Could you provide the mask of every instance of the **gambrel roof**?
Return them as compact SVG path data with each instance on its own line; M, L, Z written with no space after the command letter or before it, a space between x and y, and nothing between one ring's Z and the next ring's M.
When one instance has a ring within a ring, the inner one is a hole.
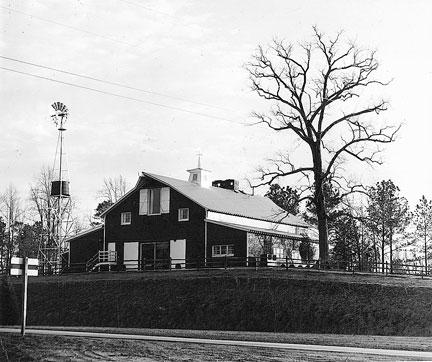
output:
M204 208L208 210L231 215L241 216L249 218L303 227L308 227L307 223L299 217L287 213L266 197L255 195L250 195L243 193L216 187L202 187L194 183L165 176L142 172L142 177L148 177L160 182L182 194ZM140 183L140 178L135 187L102 214L102 216L109 212L113 207L127 197L130 193L138 188Z
M255 195L250 195L217 187L202 187L196 184L190 182L164 176L143 172L143 175L147 176L164 183L208 210L234 215L298 226L308 226L301 218L287 213L266 197Z

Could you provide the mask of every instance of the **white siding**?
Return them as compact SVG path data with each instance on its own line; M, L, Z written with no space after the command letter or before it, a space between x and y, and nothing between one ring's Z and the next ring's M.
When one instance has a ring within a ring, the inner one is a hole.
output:
M139 209L139 215L147 215L148 213L148 189L142 189L140 190Z
M165 187L161 189L161 203L160 207L161 213L169 213L170 209L170 189L169 187Z

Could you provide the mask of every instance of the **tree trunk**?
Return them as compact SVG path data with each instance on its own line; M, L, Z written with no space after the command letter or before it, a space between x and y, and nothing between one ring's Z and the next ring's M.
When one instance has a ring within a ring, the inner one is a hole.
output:
M384 223L382 226L382 233L381 250L381 254L382 270L383 275L385 272L384 256L385 238L385 234Z
M315 193L314 197L318 222L319 240L319 259L321 264L324 264L328 262L329 255L328 238L328 227L326 207L324 194L323 189L323 177L320 139L319 138L312 149L311 147L312 152L314 167L314 173Z
M389 240L390 252L390 274L394 273L393 272L393 244L392 246L393 238L393 231L391 227L390 230Z
M322 182L316 183L316 192L315 196L316 204L316 209L318 222L319 240L319 259L321 264L326 263L328 260L329 255L328 244L328 230L327 217L324 196L322 188Z
M425 226L424 240L424 244L425 260L425 274L428 275L428 269L427 252L427 233L426 228Z

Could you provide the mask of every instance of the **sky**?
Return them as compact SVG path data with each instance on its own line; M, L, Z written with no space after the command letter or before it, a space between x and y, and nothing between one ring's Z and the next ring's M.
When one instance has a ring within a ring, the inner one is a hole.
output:
M211 170L213 179L235 178L240 180L253 177L257 168L278 152L289 152L295 142L284 134L275 134L262 126L251 126L251 112L267 105L252 91L245 67L258 45L267 46L275 37L293 43L311 40L313 24L326 34L333 35L340 30L362 47L375 50L380 64L379 76L393 80L386 88L372 91L372 96L383 97L390 102L390 109L379 116L381 122L403 125L396 142L385 147L382 166L355 165L349 172L366 186L391 177L413 206L422 195L432 199L432 164L429 160L432 128L431 118L432 1L370 1L366 0L294 1L227 1L70 0L66 1L0 0L0 68L0 87L0 193L11 183L18 189L23 200L28 199L29 189L43 166L53 167L58 132L50 117L52 102L61 101L70 111L65 133L65 150L72 195L82 214L90 214L99 201L97 193L106 177L124 176L132 188L141 170L182 179L187 179L186 170L197 166L197 153L202 153L202 165ZM44 66L106 81L101 82L10 60L4 57ZM116 86L114 82L130 88Z

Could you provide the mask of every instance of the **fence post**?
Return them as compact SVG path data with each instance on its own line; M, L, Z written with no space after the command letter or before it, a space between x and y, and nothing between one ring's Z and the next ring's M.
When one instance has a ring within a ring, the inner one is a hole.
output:
M286 270L288 270L288 257L286 254L285 261L286 261L285 266Z
M386 273L385 273L387 277L388 273L388 261L386 261L385 264L385 269Z
M225 254L224 264L224 268L226 271L227 267L227 257Z

